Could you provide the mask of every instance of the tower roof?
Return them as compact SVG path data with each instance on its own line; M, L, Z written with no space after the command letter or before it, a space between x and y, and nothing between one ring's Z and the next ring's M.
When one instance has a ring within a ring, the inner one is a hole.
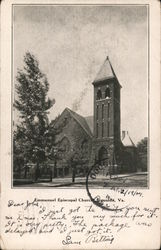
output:
M109 57L107 57L102 66L100 69L100 70L97 75L94 81L95 82L102 81L106 79L112 78L116 78L116 76L112 66L110 62Z

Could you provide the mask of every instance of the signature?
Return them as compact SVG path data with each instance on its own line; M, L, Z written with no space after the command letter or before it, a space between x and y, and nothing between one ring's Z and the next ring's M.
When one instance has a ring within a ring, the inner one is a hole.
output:
M70 235L67 235L65 240L62 241L62 244L65 245L76 244L81 245L81 241L72 241L72 239Z
M111 245L114 239L114 237L113 236L105 235L91 234L93 235L88 236L85 241L87 243L93 243L106 242L110 242Z

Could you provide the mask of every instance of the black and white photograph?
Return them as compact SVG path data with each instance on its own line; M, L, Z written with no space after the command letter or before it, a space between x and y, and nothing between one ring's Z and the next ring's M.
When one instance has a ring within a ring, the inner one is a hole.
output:
M0 126L1 130L0 147L0 185L1 189L0 202L0 249L11 250L41 250L68 249L72 250L93 249L160 249L160 138L160 1L140 0L81 0L77 1L61 0L36 0L32 1L20 0L5 1L1 2L1 92L0 105L1 113Z
M13 65L13 76L12 117L13 121L12 134L13 157L12 162L12 181L13 187L85 188L88 176L88 185L93 188L124 187L130 187L149 188L148 147L148 107L149 85L148 81L149 69L149 57L148 45L149 41L148 12L148 5L21 5L13 5L12 16L13 28L12 33Z

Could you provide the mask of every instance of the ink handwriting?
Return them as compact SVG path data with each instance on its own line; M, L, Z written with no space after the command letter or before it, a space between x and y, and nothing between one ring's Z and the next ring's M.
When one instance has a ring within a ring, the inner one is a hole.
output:
M116 210L108 212L87 201L85 205L82 206L77 203L72 202L72 206L62 206L62 202L60 205L51 201L40 200L36 198L32 200L20 201L9 200L7 204L6 215L4 216L5 222L4 232L7 234L15 234L21 237L28 234L50 234L54 233L59 234L62 245L76 245L89 244L98 244L103 242L106 244L112 244L115 240L121 231L129 230L133 226L141 227L145 230L153 226L153 222L159 217L159 207L143 207L139 205L134 205L128 204L121 210L117 210L118 202L124 204L127 196L137 196L142 197L141 193L137 191L132 192L121 189L115 189L114 192L119 193L119 197L108 195L105 196L105 200L101 199L99 195L95 198L103 204L106 200L106 205L113 206Z

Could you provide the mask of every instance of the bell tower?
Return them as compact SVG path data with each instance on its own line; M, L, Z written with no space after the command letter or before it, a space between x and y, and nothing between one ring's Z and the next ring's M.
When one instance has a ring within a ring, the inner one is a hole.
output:
M107 57L102 66L95 79L92 83L94 87L94 134L93 145L96 159L101 160L106 155L111 162L115 156L118 162L121 139L120 141L120 91L121 87L110 62L109 57Z

